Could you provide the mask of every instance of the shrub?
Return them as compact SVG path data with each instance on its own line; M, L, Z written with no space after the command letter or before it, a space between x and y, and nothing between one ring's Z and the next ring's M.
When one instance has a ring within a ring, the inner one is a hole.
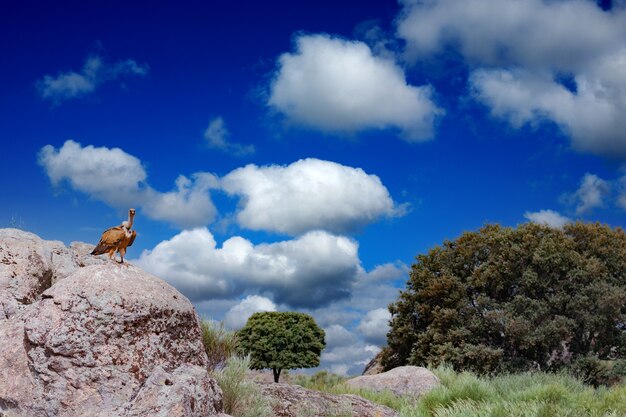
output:
M250 364L250 357L245 357L231 356L226 361L225 366L211 374L217 381L223 392L223 400L224 412L235 417L268 417L272 415L271 407L254 382L246 379L246 373L248 372Z
M220 369L225 365L227 360L237 352L238 340L235 332L224 329L223 324L208 320L203 320L201 324L203 342L208 358L210 370Z

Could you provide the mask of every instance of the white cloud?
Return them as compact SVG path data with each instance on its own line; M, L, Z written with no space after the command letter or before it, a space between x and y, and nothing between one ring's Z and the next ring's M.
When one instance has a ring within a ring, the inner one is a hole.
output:
M556 81L552 73L535 71L498 69L492 70L481 69L473 72L469 78L473 97L488 106L491 110L492 115L506 119L515 127L520 127L526 123L537 124L548 119L557 124L572 140L572 145L576 150L614 158L626 158L626 120L622 116L626 111L626 79L618 80L611 79L609 70L600 76L599 72L582 72L575 76L577 91L572 92ZM626 73L626 48L613 64L615 73Z
M130 59L113 64L106 64L100 56L92 55L87 58L82 70L78 73L73 71L62 72L55 76L47 75L37 82L37 87L43 99L58 103L65 100L79 97L93 92L101 84L108 81L111 81L123 76L132 75L145 76L148 71L148 65L139 65L135 61Z
M357 339L355 334L349 331L344 327L338 324L333 324L323 329L325 332L326 349L332 350L336 347L347 346L352 346L356 343Z
M142 206L147 215L153 219L166 221L184 228L190 228L210 223L214 218L217 212L209 194L209 190L218 187L218 179L212 174L202 172L191 175L191 179L181 175L176 180L176 189L169 192L159 192L150 188L145 190L142 197Z
M147 174L140 160L118 148L96 147L89 145L84 147L79 143L69 140L58 149L48 144L39 151L38 162L45 170L54 186L58 186L66 180L72 189L82 192L115 208L124 209L131 207L141 207L147 216L154 219L167 221L180 227L192 227L206 224L212 221L217 212L207 191L217 186L217 180L212 174L204 173L193 174L191 179L181 176L176 181L176 187L174 191L162 193L151 188L146 182Z
M564 225L572 221L569 217L564 216L557 212L552 210L541 210L537 212L526 212L524 215L525 218L534 223L543 224L547 225L554 228L563 228Z
M384 216L394 216L402 213L403 207L396 207L387 190L377 176L365 173L362 169L344 166L336 163L314 159L304 159L287 166L271 166L259 167L253 164L234 170L222 179L222 187L228 193L242 196L241 207L236 217L241 226L254 230L266 230L295 235L314 229L322 229L339 233L353 231Z
M90 145L84 147L75 141L68 140L58 150L51 145L44 146L40 151L38 157L39 164L43 166L53 185L57 186L66 179L72 188L92 196L114 206L129 205L134 199L134 194L138 192L147 175L140 160L118 148L95 147Z
M378 345L382 345L386 343L386 336L389 329L389 321L391 318L390 312L385 308L377 308L377 309L369 311L361 321L357 329L364 335L365 340L372 344Z
M581 180L579 189L574 193L568 196L567 199L572 204L576 204L576 215L585 214L591 212L594 208L603 207L608 196L611 190L611 186L610 182L604 180L593 174L586 173Z
M351 346L341 346L330 349L326 349L322 352L321 361L321 367L328 369L333 372L343 376L355 376L361 374L366 364L380 351L380 347L360 342Z
M432 100L432 89L428 86L417 87L407 84L403 70L391 60L374 56L368 46L361 42L352 42L324 35L299 36L295 41L296 52L282 54L278 61L279 67L271 86L269 105L287 116L292 122L330 132L353 132L373 128L380 129L394 127L401 130L403 138L409 141L418 141L432 138L435 119L444 113Z
M572 71L621 47L626 36L626 13L620 7L610 12L603 11L591 1L583 0L552 1L538 0L438 0L434 1L407 1L398 23L398 36L406 41L408 54L413 57L427 57L443 51L448 47L457 48L469 62L476 65L497 66L517 65L532 68Z
M358 244L353 240L319 231L308 233L296 239L268 244L255 245L241 237L230 237L219 249L212 235L205 227L182 232L171 239L162 242L150 251L144 251L135 264L167 280L192 299L201 300L216 297L231 297L254 291L271 293L275 302L297 307L308 307L321 306L349 296L351 287L361 269L358 254Z
M440 0L435 1L407 1L398 23L398 36L407 41L407 53L414 58L424 58L453 49L464 57L472 70L469 82L473 97L491 108L492 115L509 120L516 127L529 123L536 125L547 120L554 122L570 137L575 150L613 158L626 158L626 120L622 116L626 111L626 78L622 76L626 71L626 7L614 7L609 11L603 11L591 0L548 0ZM570 79L569 83L562 82L564 78Z
M222 117L217 117L212 119L204 134L204 138L205 138L209 147L220 150L224 152L233 154L237 156L246 156L254 153L255 149L253 145L243 145L231 142L228 140L230 133L226 127Z
M229 309L224 318L224 323L227 328L231 329L238 330L244 327L248 319L253 313L260 312L272 312L277 310L276 305L268 298L256 295L249 295L238 304Z

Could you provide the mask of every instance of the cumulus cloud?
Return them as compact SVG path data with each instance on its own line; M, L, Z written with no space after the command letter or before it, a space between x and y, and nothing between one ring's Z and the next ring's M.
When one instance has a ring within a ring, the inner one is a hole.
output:
M350 376L361 375L366 364L380 351L380 347L363 343L358 343L351 346L341 346L330 349L326 349L322 352L321 359L321 366L339 375L346 376Z
M224 318L224 323L227 328L238 330L244 327L248 319L253 313L260 312L272 312L277 310L276 305L268 298L256 295L249 295L238 304L229 309Z
M366 341L372 344L379 345L385 344L386 340L386 336L389 329L389 321L391 318L390 312L385 308L378 308L368 312L359 324L358 329L363 335Z
M243 145L229 141L230 132L228 130L222 117L216 117L210 121L209 125L204 133L204 137L208 146L211 148L216 149L238 156L245 156L253 154L255 151L254 145Z
M266 230L295 235L311 230L320 229L338 233L354 231L384 216L394 216L402 214L404 207L395 205L386 188L377 176L365 173L362 169L349 167L332 162L315 159L304 159L286 166L275 165L260 167L253 164L234 170L222 179L222 187L229 194L242 196L241 206L236 216L238 222L241 226L254 230Z
M577 91L573 92L555 80L554 73L522 70L494 69L481 69L473 72L469 79L473 97L490 108L492 115L508 120L514 126L519 127L527 123L536 125L546 120L554 121L571 139L574 149L612 158L626 158L626 121L622 115L626 112L626 79L617 79L608 71L602 74L583 71L575 76ZM617 73L626 73L626 49L611 63Z
M194 301L217 297L230 297L242 295L246 292L268 292L272 294L274 302L286 304L293 307L306 307L321 306L349 296L351 287L361 269L357 243L350 239L320 231L310 232L296 239L266 244L255 245L248 240L237 236L229 238L219 248L212 234L205 227L181 232L169 240L161 242L152 250L144 251L136 262L142 268L164 278Z
M158 192L146 184L147 174L140 160L118 148L96 147L89 145L84 147L79 143L68 139L59 149L48 144L39 151L38 163L43 167L53 186L57 186L66 181L72 189L82 192L115 208L126 209L131 206L140 207L147 216L154 219L166 221L183 228L204 225L212 221L216 214L216 210L207 191L217 186L217 179L210 173L194 173L191 178L180 176L176 181L176 189L169 192Z
M46 75L40 80L36 84L40 94L44 100L49 100L57 104L62 101L86 95L93 92L100 85L108 81L111 81L121 77L132 75L139 76L145 76L148 72L148 66L139 64L135 61L130 59L113 64L106 64L101 57L97 55L92 55L87 58L83 67L80 72L71 71L58 73L56 76Z
M576 192L567 196L566 199L572 204L576 205L576 215L585 214L591 212L594 208L604 207L606 198L609 196L611 189L611 182L604 180L593 174L586 173L581 180L580 186Z
M569 217L564 216L557 212L552 210L541 210L536 212L527 212L523 215L526 219L534 223L543 224L549 226L553 228L563 228L564 225L572 221Z
M95 147L90 145L84 147L79 143L69 140L58 149L50 145L44 146L40 151L38 157L39 164L43 166L53 185L58 186L62 181L67 180L73 189L83 192L112 205L128 205L134 200L134 196L146 179L147 175L140 160L118 148Z
M326 35L299 36L295 41L295 52L282 54L278 60L278 70L271 85L268 105L287 116L292 122L330 132L353 132L373 128L381 129L391 127L400 129L403 138L408 141L420 141L432 138L435 119L444 113L432 100L433 91L430 86L415 87L407 84L403 70L391 60L375 56L366 44L356 41L352 42Z
M423 58L453 50L465 58L472 71L469 82L473 97L490 108L494 116L501 117L518 126L528 123L535 125L545 121L553 121L570 137L575 150L613 158L626 158L626 122L622 116L626 111L626 79L622 76L626 71L626 7L614 7L608 11L601 10L593 1L581 0L552 1L542 0L512 1L492 0L439 0L435 1L407 1L399 20L397 34L407 42L407 54L414 58Z
M357 339L354 333L349 331L344 327L338 324L333 324L323 329L325 332L326 349L332 350L336 347L348 346L352 346L356 343Z
M439 0L435 1L405 1L405 6L398 23L397 35L407 42L407 53L413 57L427 57L443 51L448 47L457 48L465 58L475 65L504 66L516 65L537 68L551 68L563 71L571 71L589 61L594 60L623 46L623 40L626 35L626 14L620 9L609 12L603 11L592 2L585 0L552 1L538 0Z

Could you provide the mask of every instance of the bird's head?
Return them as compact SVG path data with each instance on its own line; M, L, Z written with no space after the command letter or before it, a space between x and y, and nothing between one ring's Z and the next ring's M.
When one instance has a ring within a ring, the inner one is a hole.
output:
M132 216L134 216L136 211L134 210L136 209L132 208L129 210L129 214Z

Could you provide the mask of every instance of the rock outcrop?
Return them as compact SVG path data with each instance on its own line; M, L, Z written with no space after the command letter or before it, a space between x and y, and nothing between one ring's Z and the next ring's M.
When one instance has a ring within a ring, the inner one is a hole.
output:
M0 321L0 416L116 417L147 416L216 416L222 411L221 390L206 371L207 359L202 342L198 316L189 300L164 281L131 265L122 265L89 257L102 265L86 266L79 244L66 248L59 243L42 241L34 235L12 230L0 232L0 266L0 281L4 286L2 296L15 297L18 307ZM47 288L39 295L37 284ZM12 304L2 297L3 306Z
M16 229L0 229L0 321L11 317L38 299L43 292L57 282L81 268L89 265L104 264L107 260L89 255L93 247L83 243L74 242L67 248L61 241L46 241L34 234Z
M370 361L366 366L364 370L362 375L376 375L381 373L384 371L384 367L383 367L381 362L382 358L382 351L381 351L373 358Z
M381 391L388 390L399 396L411 396L417 398L434 388L440 385L440 380L431 372L427 368L411 366L398 367L386 372L374 375L360 376L346 381L347 385L353 388L364 389L380 392Z
M275 417L297 417L301 416L330 417L338 416L369 417L397 417L398 413L390 408L370 402L356 395L334 395L306 389L297 385L291 385L276 383L260 384L261 391L264 395L269 397Z

